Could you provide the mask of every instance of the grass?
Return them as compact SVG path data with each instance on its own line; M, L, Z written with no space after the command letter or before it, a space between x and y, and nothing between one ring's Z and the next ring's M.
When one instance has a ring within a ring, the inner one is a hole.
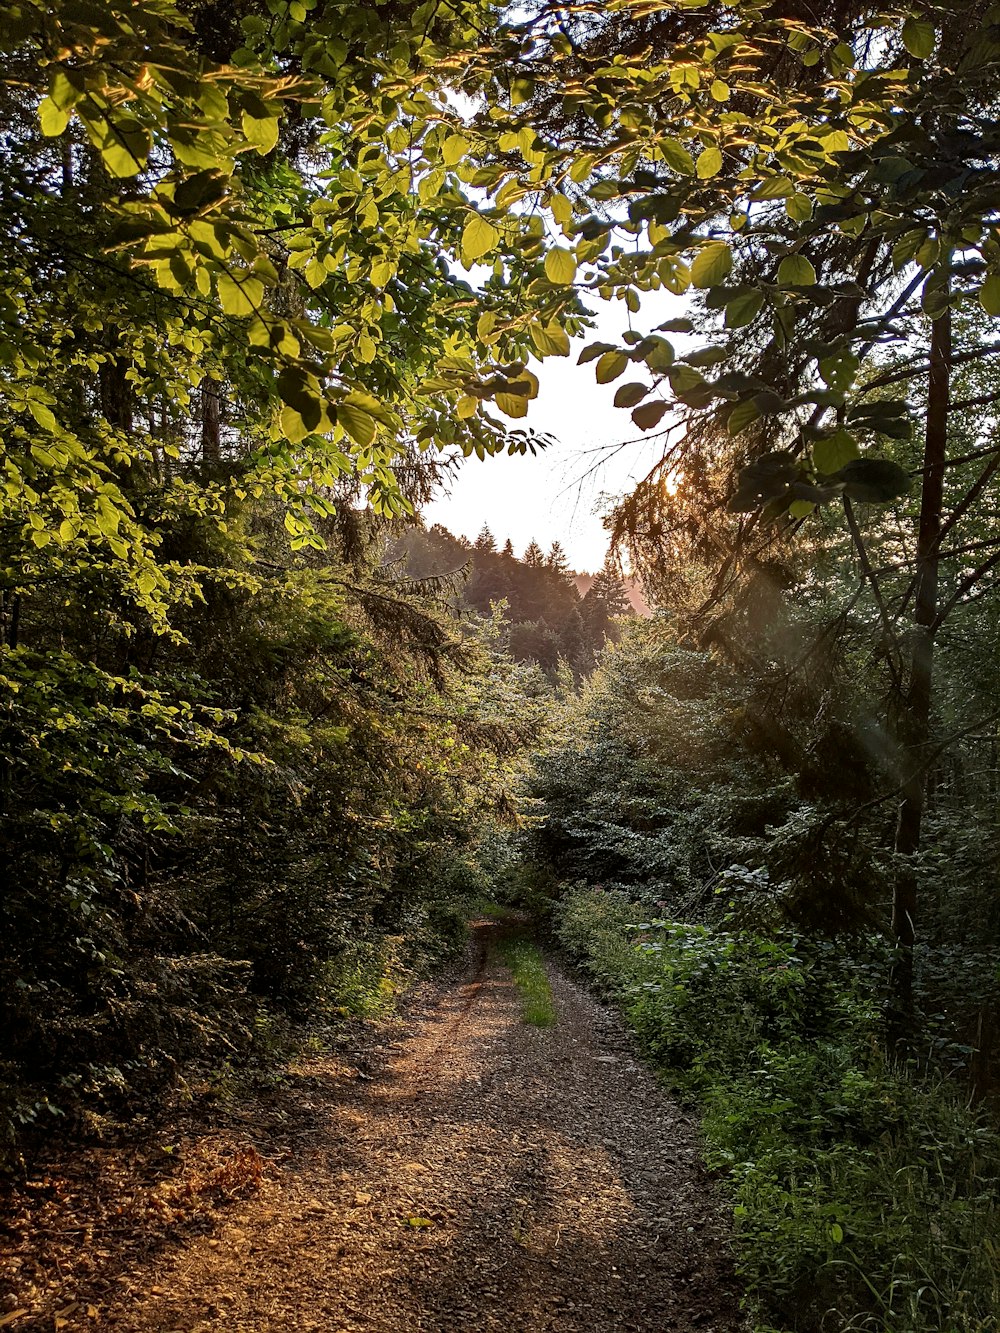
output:
M557 1016L549 981L541 952L534 944L522 938L512 938L501 942L498 952L503 962L510 970L521 999L523 1021L531 1026L550 1027L555 1025Z

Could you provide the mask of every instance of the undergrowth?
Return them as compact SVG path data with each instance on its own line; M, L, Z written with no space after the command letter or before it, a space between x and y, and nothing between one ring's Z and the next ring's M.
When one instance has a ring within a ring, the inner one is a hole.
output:
M556 1021L556 1011L549 981L542 955L537 946L525 939L514 937L502 941L498 948L501 959L510 970L520 995L524 1023L538 1027L552 1027Z
M709 1166L725 1171L733 1206L739 1269L758 1333L987 1333L998 1328L1000 1305L1000 1140L994 1127L968 1108L945 1079L901 1068L885 1060L879 1041L879 1016L864 978L875 959L846 955L838 946L785 933L770 937L649 919L623 894L578 888L557 906L557 935L580 966L621 1006L649 1055L678 1089L701 1103Z

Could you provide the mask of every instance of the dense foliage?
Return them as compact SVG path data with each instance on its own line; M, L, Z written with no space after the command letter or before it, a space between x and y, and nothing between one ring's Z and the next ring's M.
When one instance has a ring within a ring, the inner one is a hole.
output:
M766 588L771 615L758 614L743 663L687 641L674 616L635 623L587 684L556 745L540 757L531 785L544 817L531 834L531 855L556 883L556 932L569 953L624 1010L649 1054L702 1109L710 1162L724 1173L737 1221L738 1259L761 1330L978 1330L988 1326L998 1299L994 1207L1000 1144L995 1121L997 980L996 755L977 728L938 753L930 770L929 839L918 864L928 924L914 979L920 1036L905 1064L886 1049L893 875L893 753L877 720L878 690L853 667L852 639L867 643L863 623L835 638L817 636L843 592L835 579L826 607L814 583L800 603ZM969 665L968 643L960 657L939 660L940 695L961 708ZM786 674L806 648L812 671ZM981 628L973 643L993 641Z
M1000 1138L939 1075L916 1080L883 1059L878 1040L882 1018L872 999L873 954L851 954L788 930L764 934L643 917L643 906L620 893L577 889L564 899L557 915L560 939L593 980L622 1004L645 1049L680 1089L700 1100L709 1164L725 1173L733 1202L740 1269L759 1330L799 1330L979 1333L992 1325L1000 1296L995 1250Z
M0 305L0 838L9 888L0 907L0 1091L7 1144L54 1112L106 1113L266 1042L275 1017L377 1003L393 964L429 955L458 930L456 903L480 884L490 826L516 815L511 781L523 754L582 682L579 703L533 777L532 875L597 885L563 912L564 936L585 959L602 953L602 912L664 917L640 955L619 946L596 970L621 991L650 1049L705 1099L716 1159L733 1170L750 1284L768 1316L807 1329L844 1317L856 1328L981 1328L996 1312L995 1251L956 1266L994 1218L980 1200L996 1179L996 1143L931 1083L943 1076L978 1099L995 1093L998 1019L996 639L1000 261L996 198L1000 128L1000 10L974 0L947 9L643 0L563 6L416 3L4 0L0 5L0 231L6 266ZM402 526L454 458L545 447L521 422L539 385L528 359L568 355L594 296L622 308L622 337L581 351L638 432L664 442L660 459L612 519L662 616L621 636L622 587L611 562L581 598L557 548L514 553ZM921 1238L933 1209L952 1229ZM663 320L663 293L686 304Z
M383 568L392 516L426 497L436 469L424 446L522 449L529 438L454 403L482 365L490 396L519 416L532 381L476 355L472 288L445 263L445 252L475 255L464 225L479 216L460 190L465 148L449 106L450 56L472 33L465 16L333 6L306 26L304 7L12 4L0 8L4 50L0 79L0 230L7 259L0 351L4 484L0 491L0 837L5 867L0 978L0 1119L6 1147L53 1114L114 1111L268 1041L269 1014L325 1011L382 983L393 951L417 959L454 942L473 833L512 813L506 765L540 720L546 683L502 665L490 642L463 639L433 592Z

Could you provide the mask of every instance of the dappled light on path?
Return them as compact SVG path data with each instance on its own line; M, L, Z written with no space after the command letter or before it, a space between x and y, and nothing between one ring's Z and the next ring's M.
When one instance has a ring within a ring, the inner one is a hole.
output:
M546 1030L524 1026L510 977L489 957L487 924L479 926L468 972L458 985L431 989L368 1072L325 1059L306 1066L285 1095L313 1113L309 1129L290 1136L258 1194L235 1209L215 1236L194 1237L128 1284L116 1307L100 1312L107 1325L137 1333L202 1333L223 1327L241 1333L311 1330L445 1333L452 1330L627 1330L631 1333L727 1332L741 1328L720 1213L700 1172L692 1128L637 1060L615 1021L556 971L551 975L559 1021Z

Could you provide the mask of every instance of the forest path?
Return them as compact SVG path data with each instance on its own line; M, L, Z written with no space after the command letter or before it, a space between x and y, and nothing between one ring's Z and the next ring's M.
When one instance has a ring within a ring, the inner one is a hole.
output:
M249 1138L273 1163L257 1191L214 1214L213 1234L188 1234L162 1246L107 1285L114 1297L67 1313L65 1329L107 1327L137 1333L281 1333L285 1330L454 1333L477 1331L588 1333L733 1333L741 1327L721 1209L700 1169L695 1128L638 1061L619 1021L549 964L558 1023L548 1030L525 1026L511 977L489 948L496 926L476 922L467 970L457 984L426 987L401 1023L390 1027L368 1066L348 1068L338 1058L312 1060L262 1106L243 1113Z

